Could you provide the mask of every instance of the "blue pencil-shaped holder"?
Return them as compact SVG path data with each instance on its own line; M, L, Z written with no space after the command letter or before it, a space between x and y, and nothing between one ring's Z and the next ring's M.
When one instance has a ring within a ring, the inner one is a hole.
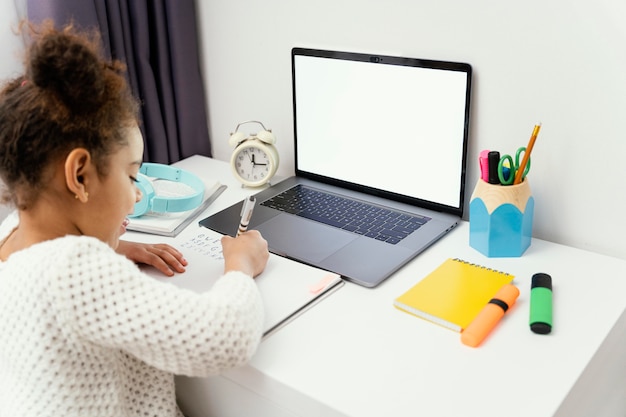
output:
M530 245L532 236L534 201L527 178L518 185L494 185L479 179L470 200L470 246L489 257L520 257Z

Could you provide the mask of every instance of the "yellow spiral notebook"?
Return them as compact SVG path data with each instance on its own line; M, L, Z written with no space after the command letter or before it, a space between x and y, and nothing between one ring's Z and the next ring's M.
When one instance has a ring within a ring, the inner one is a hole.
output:
M401 310L459 332L466 328L502 286L511 282L515 276L510 274L458 259L449 258L415 285L394 300L394 306Z

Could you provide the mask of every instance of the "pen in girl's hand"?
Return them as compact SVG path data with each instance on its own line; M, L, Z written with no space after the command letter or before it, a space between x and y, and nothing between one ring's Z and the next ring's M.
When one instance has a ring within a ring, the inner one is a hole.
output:
M244 200L241 214L241 218L240 222L236 236L238 236L247 230L252 214L256 201L255 196L250 196Z

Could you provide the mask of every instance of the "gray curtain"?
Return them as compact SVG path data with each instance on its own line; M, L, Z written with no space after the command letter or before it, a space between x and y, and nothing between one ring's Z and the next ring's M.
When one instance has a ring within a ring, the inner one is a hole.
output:
M86 28L98 28L102 35L105 51L111 57L125 62L128 69L128 79L134 93L142 102L141 127L145 141L144 161L169 164L195 154L211 156L205 93L200 68L198 35L194 0L27 0L27 16L30 21L38 22L51 17L58 27L71 20L78 26Z

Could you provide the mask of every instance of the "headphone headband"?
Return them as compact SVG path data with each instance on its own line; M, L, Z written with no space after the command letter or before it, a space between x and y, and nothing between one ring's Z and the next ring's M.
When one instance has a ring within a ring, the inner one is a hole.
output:
M143 195L142 200L136 203L134 212L130 217L138 217L151 211L159 213L172 212L181 212L191 210L199 206L202 202L204 198L204 183L200 178L188 171L168 165L152 163L144 163L139 170L140 174L137 185ZM156 194L150 181L147 177L176 182L180 182L192 188L195 192L189 195L173 197L169 196L160 196Z

